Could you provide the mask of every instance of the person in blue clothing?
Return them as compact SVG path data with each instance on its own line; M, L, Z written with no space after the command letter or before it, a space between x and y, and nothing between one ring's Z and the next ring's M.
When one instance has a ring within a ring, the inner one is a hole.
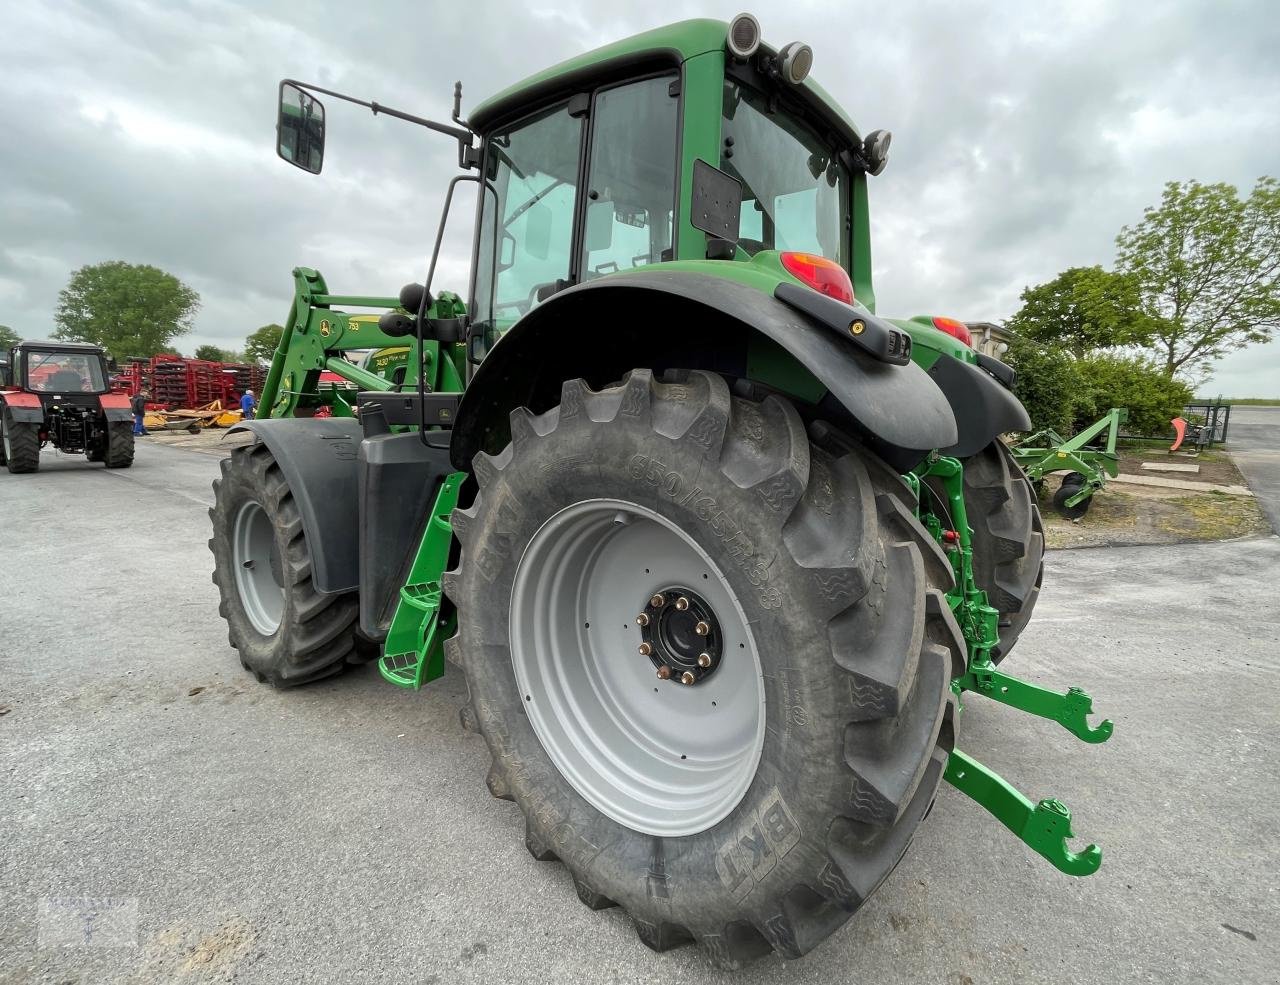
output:
M148 436L150 432L146 430L144 421L145 415L145 404L150 395L147 390L141 390L131 400L131 407L134 417L133 435L138 436Z
M257 403L252 389L246 391L242 397L240 402L242 413L242 419L246 420L250 420L254 419L254 413Z

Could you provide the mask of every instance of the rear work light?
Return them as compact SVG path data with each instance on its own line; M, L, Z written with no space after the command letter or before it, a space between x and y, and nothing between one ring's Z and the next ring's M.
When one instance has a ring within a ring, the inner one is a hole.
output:
M952 336L967 346L972 347L972 337L970 331L964 323L952 318L942 317L933 317L932 322L935 328Z
M854 300L854 293L851 280L848 274L837 262L819 255L800 252L781 252L780 261L786 270L805 284L823 294L845 303L852 304Z

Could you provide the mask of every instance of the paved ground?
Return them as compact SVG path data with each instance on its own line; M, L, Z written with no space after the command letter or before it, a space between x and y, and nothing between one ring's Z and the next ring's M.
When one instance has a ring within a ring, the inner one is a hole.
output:
M1233 407L1228 430L1229 446L1237 465L1246 477L1273 529L1280 534L1280 407Z
M275 692L243 674L217 617L204 512L216 458L144 443L134 470L116 474L47 456L39 476L0 476L0 742L0 982L510 982L725 982L688 949L657 956L641 946L620 912L590 913L578 903L564 869L528 857L517 808L486 793L484 743L456 726L463 685L453 672L417 696L385 685L369 670L296 692ZM1280 538L1223 544L1053 553L1037 616L1011 660L1019 673L1055 687L1084 683L1117 726L1110 744L1086 747L1055 727L972 698L962 724L962 744L1036 796L1059 795L1074 809L1076 832L1106 849L1102 872L1082 881L1057 874L948 787L910 853L872 902L837 936L800 963L763 962L737 977L742 983L1275 982L1280 961L1280 891L1277 886L1280 731Z

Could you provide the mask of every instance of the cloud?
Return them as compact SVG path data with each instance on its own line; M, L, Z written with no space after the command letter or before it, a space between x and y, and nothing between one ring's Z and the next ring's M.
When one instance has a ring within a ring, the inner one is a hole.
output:
M0 322L35 336L48 334L58 291L76 266L108 259L153 263L182 277L202 294L203 306L185 350L206 342L234 348L258 325L282 319L291 296L291 268L316 266L339 293L390 294L424 271L448 179L456 171L451 141L328 99L330 143L323 174L311 179L274 158L275 85L280 77L299 78L446 120L455 78L465 80L465 106L560 59L690 14L688 4L559 3L531 6L483 0L463 4L363 3L286 4L282 2L98 2L9 5L1 46L6 134L0 145ZM1020 290L1075 264L1111 263L1119 227L1137 221L1168 179L1228 180L1247 189L1259 175L1280 171L1280 14L1268 2L1180 0L1156 6L1094 0L1075 4L789 4L755 10L771 43L805 39L815 47L815 75L865 129L888 127L896 134L889 168L872 182L873 251L879 309L891 313L945 313L971 319L1002 319L1016 310ZM1225 359L1211 388L1259 394L1275 390L1280 346ZM472 199L465 192L456 206L436 283L465 289ZM694 13L728 19L741 3L715 0Z

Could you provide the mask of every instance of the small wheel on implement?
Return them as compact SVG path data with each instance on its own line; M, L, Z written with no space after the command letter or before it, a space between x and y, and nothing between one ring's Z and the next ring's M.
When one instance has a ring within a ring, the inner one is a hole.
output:
M214 482L215 504L209 511L214 533L208 544L215 557L214 581L221 596L219 612L227 620L230 645L239 651L242 665L259 679L281 687L306 683L341 672L357 647L358 599L356 591L322 596L312 583L312 559L301 517L288 483L270 450L263 444L233 449L231 456L221 462L222 476Z
M695 940L718 964L732 966L774 950L787 958L806 953L841 926L895 867L932 802L955 737L951 677L963 670L964 645L943 594L952 581L948 560L914 516L914 503L899 475L862 447L811 442L797 408L775 395L760 401L733 397L721 376L697 371L657 384L648 370L634 370L623 384L592 392L581 380L565 383L559 406L537 417L522 408L511 414L512 442L497 455L475 457L476 500L452 515L462 559L442 585L458 608L458 632L445 651L466 674L469 696L462 723L483 733L493 759L487 783L494 796L515 801L525 813L527 847L535 858L563 860L585 905L626 907L644 943L658 951Z
M1088 484L1084 476L1077 472L1072 472L1065 477L1059 489L1055 492L1052 500L1055 511L1064 517L1073 521L1083 518L1089 510L1093 498L1092 494L1071 506L1066 505L1067 500L1078 493Z

